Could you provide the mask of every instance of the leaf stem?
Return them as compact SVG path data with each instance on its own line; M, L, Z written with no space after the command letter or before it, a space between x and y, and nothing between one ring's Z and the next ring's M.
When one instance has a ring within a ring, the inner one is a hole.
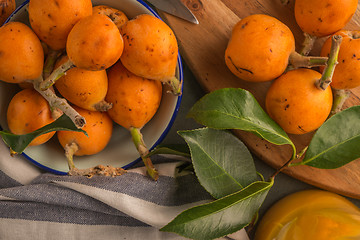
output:
M259 210L258 210L249 224L246 231L249 236L253 230L259 219Z
M324 70L321 78L315 83L318 89L324 90L329 86L332 81L332 77L335 70L335 66L337 65L338 54L340 49L340 47L342 40L342 36L338 35L334 35L333 37L332 35L332 41L330 53L327 64Z
M296 159L298 159L298 155L296 153L296 149L294 144L291 144L293 151L293 153L290 159L278 169L276 171L270 178L273 182L276 175L277 175L285 168L290 166L291 162ZM301 155L304 153L300 152Z
M84 117L83 117L69 105L67 101L63 98L58 97L53 91L49 89L43 90L40 89L40 84L43 82L41 77L38 78L33 81L34 89L40 93L48 102L51 108L58 108L72 120L76 126L76 127L81 128L85 125L86 122Z
M264 177L263 176L260 172L256 171L258 172L256 172L259 177L260 177L261 181L265 181Z
M142 159L147 170L148 175L152 178L152 179L157 180L159 176L158 172L154 166L150 158L146 156L149 154L149 151L146 146L143 139L143 135L141 133L139 128L131 127L130 130L131 135L134 143L138 152L139 152L140 156Z
M45 90L52 86L56 81L66 74L66 71L70 70L71 68L76 67L70 59L64 63L57 68L51 73L49 77L44 80L40 85L40 89L44 91Z
M308 146L306 146L298 155L297 153L296 159L298 159L302 158L303 154L304 155L308 148ZM301 165L301 162L297 162L295 163L291 162L288 166L289 167Z
M291 158L284 164L278 169L276 171L270 178L270 179L274 180L274 179L276 176L277 175L281 172L282 172L282 170L290 165L290 163L296 158L291 157L293 158Z

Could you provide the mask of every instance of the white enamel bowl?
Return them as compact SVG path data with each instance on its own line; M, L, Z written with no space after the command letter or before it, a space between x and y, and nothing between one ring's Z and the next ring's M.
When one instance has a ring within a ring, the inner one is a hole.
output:
M114 129L111 140L105 149L100 153L90 156L74 157L75 165L79 168L87 168L95 166L99 164L128 168L140 160L139 155L132 141L129 131L114 123ZM146 144L151 150L163 140L170 129L177 114L181 100L181 96L175 96L169 93L166 85L164 85L162 100L159 109L151 121L147 123L141 131L143 135ZM45 170L57 174L65 174L68 170L67 162L62 148L58 141L56 135L48 142L40 146L35 146L29 147L23 152L24 157L36 165ZM92 5L107 5L118 9L124 12L130 19L140 14L150 14L159 17L146 3L141 0L95 0ZM6 115L7 107L12 97L20 90L16 84L10 84L0 81L0 128L7 130ZM26 7L29 1L26 1L14 11L7 21L20 21L29 25ZM176 74L179 80L183 80L183 75L180 55L179 54ZM9 154L7 153L0 153L1 154Z

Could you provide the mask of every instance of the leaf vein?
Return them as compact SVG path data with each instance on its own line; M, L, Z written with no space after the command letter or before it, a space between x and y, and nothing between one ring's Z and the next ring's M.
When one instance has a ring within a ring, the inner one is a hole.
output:
M239 120L242 121L249 123L252 125L253 125L258 128L262 128L262 126L263 125L257 124L256 124L252 121L248 119L243 117L239 117L235 115L231 114L227 112L223 112L218 110L211 110L214 112L221 113ZM281 138L286 140L286 142L289 142L289 140L285 137L281 135L280 135L268 128L264 128L262 129L266 129L269 132ZM260 132L256 130L252 130L252 131L257 132L260 136L264 137L263 136ZM201 112L207 112L205 111L198 111ZM241 129L237 127L235 127L238 129Z
M333 145L327 149L323 151L318 154L313 156L313 157L308 159L308 160L303 161L304 164L308 164L307 163L312 161L320 156L325 154L331 150L333 150L335 148L344 144L346 144L346 142L348 142L359 137L360 137L360 135L355 135L357 136L354 136L345 140Z
M214 164L220 168L221 169L223 168L220 166L219 165L205 150L206 149L203 149L201 145L197 143L195 143L205 154L213 163ZM229 174L225 174L230 177L231 181L232 180L242 188L243 188L242 184L241 184ZM225 173L225 171L221 171L223 172L224 175Z

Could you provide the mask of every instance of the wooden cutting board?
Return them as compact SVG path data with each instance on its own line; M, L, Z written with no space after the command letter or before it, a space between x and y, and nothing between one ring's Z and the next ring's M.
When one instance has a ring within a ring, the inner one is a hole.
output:
M182 57L189 66L198 81L207 92L222 88L230 87L243 88L252 92L263 107L266 93L270 83L250 83L238 79L229 71L224 62L224 53L233 27L240 19L252 14L263 13L276 17L288 26L293 32L297 42L297 49L300 49L303 38L303 34L297 25L293 14L294 0L285 6L278 0L182 0L193 12L201 24L196 25L167 14L161 13L162 17L173 29L178 39ZM283 172L295 178L323 189L332 191L347 196L360 199L360 159L340 168L332 170L323 170L305 166L301 166L286 168ZM276 146L261 139L250 133L239 131L234 132L257 157L276 169L283 165L290 157L292 152L290 146ZM299 152L308 144L313 134L307 134L302 136L290 135ZM345 107L360 103L360 87L352 91L352 95L346 103ZM359 26L360 14L358 9L351 22L345 28L354 29ZM323 39L318 41L310 55L318 55Z

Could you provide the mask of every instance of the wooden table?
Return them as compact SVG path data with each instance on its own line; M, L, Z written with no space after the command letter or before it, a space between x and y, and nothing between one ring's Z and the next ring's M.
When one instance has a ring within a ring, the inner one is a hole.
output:
M170 15L162 13L162 17L173 29L178 39L181 54L203 89L208 92L227 87L243 88L251 91L263 107L266 91L272 82L260 83L252 83L240 80L229 71L224 62L224 53L234 25L242 18L252 14L262 13L274 16L284 23L292 30L296 40L296 46L299 50L304 37L301 29L297 26L293 12L294 4L293 0L285 6L278 0L182 0L193 12L199 21L199 26ZM283 171L290 176L320 188L336 192L343 195L360 199L360 161L356 160L340 168L332 170L323 170L305 166L287 168ZM292 151L289 146L277 146L261 139L250 133L241 131L235 131L236 135L246 144L251 151L263 161L273 167L278 168L286 162L291 156ZM299 151L306 147L312 137L312 133L302 135L289 135ZM360 88L356 88L343 107L348 107L355 104L359 105ZM359 9L345 29L355 29L359 24L360 16ZM310 55L318 55L323 39L318 39Z

